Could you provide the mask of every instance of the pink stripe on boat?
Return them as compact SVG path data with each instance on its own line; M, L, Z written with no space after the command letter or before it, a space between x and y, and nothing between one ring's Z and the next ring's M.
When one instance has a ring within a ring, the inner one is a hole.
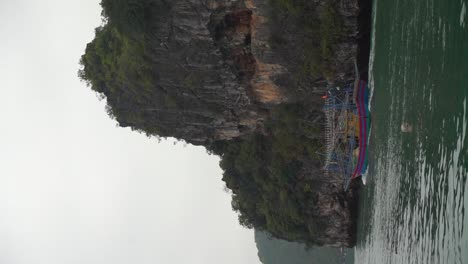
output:
M364 81L360 81L360 86L358 90L358 95L356 99L357 103L359 119L360 136L359 141L359 149L358 162L354 171L352 178L353 179L359 176L363 165L365 160L365 156L367 144L367 128L365 106L365 88L367 83Z

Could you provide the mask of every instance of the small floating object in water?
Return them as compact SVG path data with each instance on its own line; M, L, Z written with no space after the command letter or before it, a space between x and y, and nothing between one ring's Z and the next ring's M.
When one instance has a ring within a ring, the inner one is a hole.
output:
M413 131L413 127L410 123L406 122L403 122L401 125L401 131L404 133L411 133Z

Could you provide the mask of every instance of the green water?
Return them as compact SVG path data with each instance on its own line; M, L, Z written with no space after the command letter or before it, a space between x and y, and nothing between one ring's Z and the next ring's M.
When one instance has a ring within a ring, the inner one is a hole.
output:
M375 0L374 7L373 46L371 59L372 109L373 119L370 143L370 163L368 185L363 188L358 233L358 244L355 251L355 263L468 263L468 217L464 217L468 203L467 181L468 167L468 17L467 12L468 0L391 0ZM413 133L402 133L399 126L405 121L413 125Z

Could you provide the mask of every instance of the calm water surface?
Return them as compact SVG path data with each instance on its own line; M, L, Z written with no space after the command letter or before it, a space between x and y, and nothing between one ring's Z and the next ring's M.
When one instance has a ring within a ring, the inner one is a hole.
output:
M362 194L357 247L355 253L355 263L468 263L468 217L464 214L468 208L468 141L467 137L468 117L468 19L467 10L468 0L375 0L374 5L373 49L371 59L371 82L373 87L372 110L371 160L367 184ZM399 126L405 121L413 125L413 133L402 133Z

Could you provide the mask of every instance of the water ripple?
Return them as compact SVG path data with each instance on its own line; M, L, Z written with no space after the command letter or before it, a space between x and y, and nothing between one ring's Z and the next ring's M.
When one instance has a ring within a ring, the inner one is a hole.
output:
M371 83L375 90L372 109L373 123L370 145L372 155L369 171L370 182L364 191L361 209L359 239L355 257L358 263L468 263L468 235L464 228L468 223L465 213L465 207L468 203L468 139L466 132L468 125L467 99L468 93L468 78L465 74L468 70L466 46L468 42L467 33L458 27L459 21L465 23L466 6L464 2L456 3L439 0L409 1L378 1L378 6L374 12L373 47L371 65ZM404 121L414 125L414 133L400 133L399 126Z

